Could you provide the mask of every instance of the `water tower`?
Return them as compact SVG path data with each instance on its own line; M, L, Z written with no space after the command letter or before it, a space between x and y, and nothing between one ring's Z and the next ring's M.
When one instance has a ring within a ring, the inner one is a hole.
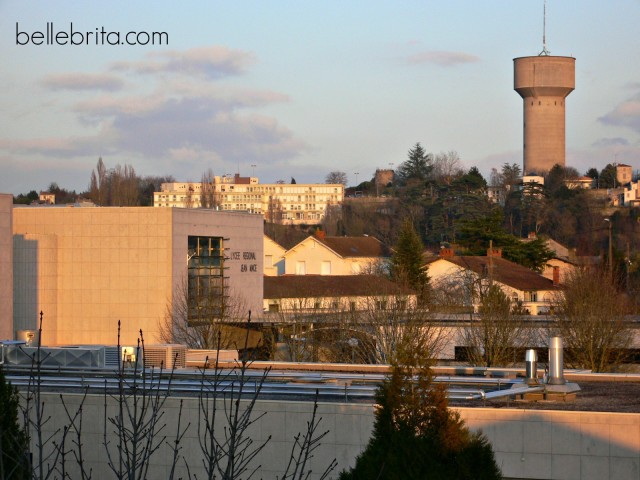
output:
M565 167L565 98L575 89L575 57L552 56L546 48L546 5L543 32L543 50L538 56L514 58L514 88L523 99L524 112L523 165L523 174L541 174L547 172L556 164Z

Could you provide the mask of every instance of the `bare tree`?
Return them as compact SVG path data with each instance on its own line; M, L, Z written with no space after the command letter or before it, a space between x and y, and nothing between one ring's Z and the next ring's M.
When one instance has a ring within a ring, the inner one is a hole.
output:
M625 320L628 305L626 297L618 291L609 272L600 270L578 269L568 275L563 292L557 295L554 301L555 322L551 332L563 337L566 348L565 356L567 364L577 368L587 368L597 372L612 371L622 363L627 356L633 335L633 330Z
M340 184L347 185L348 180L346 172L341 171L332 171L326 175L325 180L325 184Z
M514 305L504 292L495 284L490 284L480 291L480 302L478 315L471 318L468 324L459 331L462 342L467 348L467 357L471 365L491 367L504 367L513 365L518 360L515 355L516 350L534 342L532 338L533 330L526 325L521 316L514 313Z
M243 316L247 310L246 302L239 293L228 291L224 288L218 289L194 289L190 293L188 281L184 280L173 294L173 299L167 303L165 315L159 322L160 337L163 342L181 344L191 348L214 350L218 345L218 339L221 338L221 349L238 348L242 346Z
M169 373L167 378L163 379L166 383L166 389L161 388L164 365L159 370L142 368L135 361L132 375L125 370L125 363L119 355L116 392L110 395L105 385L103 444L107 454L109 468L118 479L137 480L147 479L153 457L166 442L164 416L164 405L168 397L175 367L175 363L166 369ZM136 353L137 358L144 357L144 338L141 330ZM115 414L109 416L108 399L114 400L117 406ZM118 322L118 351L120 351L120 322ZM172 471L179 457L174 454ZM116 444L112 445L112 438L116 438ZM114 428L109 433L109 425Z
M202 174L201 182L201 186L200 203L201 208L216 208L219 203L215 190L215 177L212 169L209 169Z
M464 170L459 155L456 151L451 150L447 152L441 152L433 157L433 168L431 174L434 181L441 184L450 185L455 178L464 175Z
M425 356L431 358L438 358L444 347L447 339L445 330L436 324L428 310L417 305L416 299L412 296L393 294L366 298L358 315L348 317L354 321L352 327L357 336L359 343L356 348L361 359L367 363L384 364L390 364L397 363L400 358L407 359L414 355Z

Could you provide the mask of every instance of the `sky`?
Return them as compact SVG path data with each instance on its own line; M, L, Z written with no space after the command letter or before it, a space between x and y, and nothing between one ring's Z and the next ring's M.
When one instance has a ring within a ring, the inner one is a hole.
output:
M81 192L88 188L91 171L101 156L107 168L130 163L138 175L173 175L178 181L197 181L210 167L216 175L234 174L258 176L262 184L293 178L299 183L322 183L329 172L337 170L347 173L350 186L371 178L377 168L397 168L417 141L429 152L457 151L466 169L476 165L485 176L506 162L522 164L522 100L513 89L513 58L540 54L543 46L543 0L297 1L199 1L0 0L0 192L17 193L46 189L51 182ZM552 55L576 57L576 88L566 101L567 164L582 173L617 161L640 169L640 37L637 33L640 0L547 0L546 45ZM132 45L123 42L130 31L143 43L151 32L166 32L162 44ZM59 44L46 45L47 24L51 25ZM66 37L73 31L81 45L70 45ZM124 44L114 46L117 34Z

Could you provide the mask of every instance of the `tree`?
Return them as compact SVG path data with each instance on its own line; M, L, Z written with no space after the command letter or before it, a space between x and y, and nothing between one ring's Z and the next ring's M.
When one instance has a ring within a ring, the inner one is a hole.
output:
M607 164L600 173L598 179L598 188L615 188L617 185L616 179L617 175L616 168L613 164Z
M238 323L246 311L246 305L238 294L230 294L225 289L221 290L212 288L196 289L189 292L189 285L185 280L174 293L172 301L168 303L165 315L159 322L160 339L166 343L185 345L190 348L214 350L219 342L222 349L241 348L244 330L238 327Z
M202 174L201 183L200 206L202 208L216 208L219 202L216 196L215 187L215 177L212 169L209 169Z
M342 472L339 478L343 480L361 480L448 479L500 479L501 475L491 447L486 438L480 433L472 433L464 424L458 412L449 409L445 387L434 385L428 359L423 357L416 363L393 365L391 376L384 381L377 391L374 430L365 451L357 458L356 464L351 470Z
M2 364L0 366L0 478L4 479L27 480L31 477L28 459L29 448L27 437L18 420L19 408L19 398L17 390L6 380Z
M579 269L568 275L564 291L554 299L555 322L552 329L554 333L563 337L565 345L565 357L567 364L575 368L586 368L596 372L613 371L626 359L633 335L630 325L624 320L627 312L626 298L617 289L609 271L602 270Z
M325 179L325 184L340 184L347 185L348 180L346 172L340 171L333 171L328 173Z
M519 316L518 305L514 305L504 292L495 284L491 284L487 279L477 278L471 287L477 291L473 294L480 296L480 302L478 316L470 320L468 325L460 329L460 336L463 343L467 348L467 357L470 363L475 366L496 367L504 367L513 365L516 361L514 351L528 345L532 329L527 326Z
M406 218L403 224L391 259L390 272L393 279L401 284L411 288L417 292L420 298L424 299L428 292L428 284L429 280L422 258L424 247L420 238L414 228L412 222Z
M424 184L430 176L432 169L432 158L431 154L427 154L419 142L414 145L414 147L408 151L408 159L402 163L401 163L396 172L396 173L401 184L405 185L411 180Z
M447 152L442 152L434 156L431 175L432 179L436 182L442 184L450 185L454 179L464 174L460 158L456 151L451 150Z

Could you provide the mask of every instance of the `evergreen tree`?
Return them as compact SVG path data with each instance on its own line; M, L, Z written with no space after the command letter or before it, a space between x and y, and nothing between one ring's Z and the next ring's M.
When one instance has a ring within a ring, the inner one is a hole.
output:
M28 462L27 463L28 447L27 438L24 431L20 426L18 421L19 403L19 398L16 389L11 386L6 380L2 367L0 365L0 478L20 480L30 478Z
M401 164L397 170L396 173L400 182L405 186L411 179L424 185L428 178L432 170L432 156L426 152L419 142L408 152L408 159Z
M424 248L422 241L413 226L411 220L407 218L403 223L394 252L391 259L391 276L396 281L415 290L421 296L426 295L428 287L429 278L424 267L422 255Z
M470 432L461 419L459 413L449 409L445 388L441 385L437 386L432 383L432 373L429 365L418 365L413 361L415 367L394 365L391 376L379 387L376 398L379 406L376 412L373 434L364 452L357 458L355 467L348 471L343 471L339 478L343 480L363 480L378 479L382 480L429 479L441 480L458 479L490 480L502 478L490 445L482 434Z

